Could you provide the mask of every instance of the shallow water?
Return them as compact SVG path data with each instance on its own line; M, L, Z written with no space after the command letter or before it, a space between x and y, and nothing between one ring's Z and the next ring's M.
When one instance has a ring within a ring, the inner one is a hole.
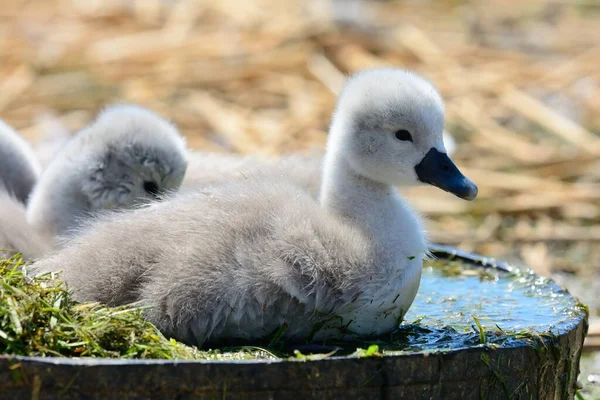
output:
M400 329L400 340L395 343L406 350L430 350L444 348L454 348L477 344L483 341L503 345L515 345L519 340L514 336L530 336L561 333L573 323L573 316L583 312L578 300L548 279L541 278L530 272L516 270L510 273L494 269L483 269L464 263L444 260L425 267L419 292Z

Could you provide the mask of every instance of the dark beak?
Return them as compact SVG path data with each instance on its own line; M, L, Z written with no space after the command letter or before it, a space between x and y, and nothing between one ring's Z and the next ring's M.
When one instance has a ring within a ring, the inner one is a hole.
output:
M433 185L464 199L468 200L472 200L476 198L478 191L477 186L470 180L462 174L456 166L446 154L440 152L432 147L419 164L415 168L416 173L420 181L426 183Z

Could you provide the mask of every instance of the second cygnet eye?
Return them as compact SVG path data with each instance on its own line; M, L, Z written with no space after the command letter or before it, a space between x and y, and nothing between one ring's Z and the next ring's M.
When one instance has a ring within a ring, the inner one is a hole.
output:
M149 194L156 197L159 193L159 187L157 183L153 181L144 181L143 186L144 190Z

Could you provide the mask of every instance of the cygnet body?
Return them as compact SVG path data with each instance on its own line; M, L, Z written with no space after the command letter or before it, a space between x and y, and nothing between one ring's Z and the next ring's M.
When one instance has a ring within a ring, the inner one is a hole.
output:
M10 127L0 120L0 258L8 258L20 251L23 252L23 256L27 258L38 256L50 249L44 238L34 232L27 223L25 217L25 204L38 178L40 169L32 150L27 142Z
M45 169L31 196L27 211L27 220L37 231L46 233L54 237L67 235L81 224L91 214L104 210L130 208L156 198L163 193L177 190L182 182L187 163L186 158L185 142L174 126L149 110L135 106L115 106L107 109L89 126L80 131L55 157Z
M410 306L418 290L426 242L420 219L398 195L394 185L426 182L470 200L477 195L477 187L460 173L445 153L442 137L444 122L443 102L434 87L421 77L400 69L377 69L360 73L350 79L341 95L331 125L323 171L322 188L318 202L286 176L251 174L246 179L213 186L202 192L183 195L145 208L102 218L66 248L34 265L34 272L61 271L79 300L103 302L114 305L137 301L148 307L145 316L165 334L194 345L229 343L236 340L260 340L284 326L286 339L293 341L348 339L381 335L395 329Z
M0 119L0 186L6 192L12 194L12 196L23 204L27 203L28 198L40 174L40 166L30 146L24 138L23 138L4 122Z

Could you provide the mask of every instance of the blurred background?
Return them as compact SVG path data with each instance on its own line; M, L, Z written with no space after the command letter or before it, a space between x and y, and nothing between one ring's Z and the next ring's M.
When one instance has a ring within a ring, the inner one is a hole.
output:
M416 188L406 191L411 203L427 216L432 241L529 266L542 275L556 279L590 306L591 330L580 378L585 396L600 397L600 353L600 325L600 173L600 0L447 0L443 1L285 0L0 0L0 117L39 147L41 159L48 160L64 140L86 124L106 104L135 103L147 106L175 122L188 139L189 146L207 151L275 154L323 148L336 94L348 73L370 67L390 65L412 69L426 76L439 88L447 103L447 128L457 141L456 162L480 187L480 198L470 204L433 188Z

